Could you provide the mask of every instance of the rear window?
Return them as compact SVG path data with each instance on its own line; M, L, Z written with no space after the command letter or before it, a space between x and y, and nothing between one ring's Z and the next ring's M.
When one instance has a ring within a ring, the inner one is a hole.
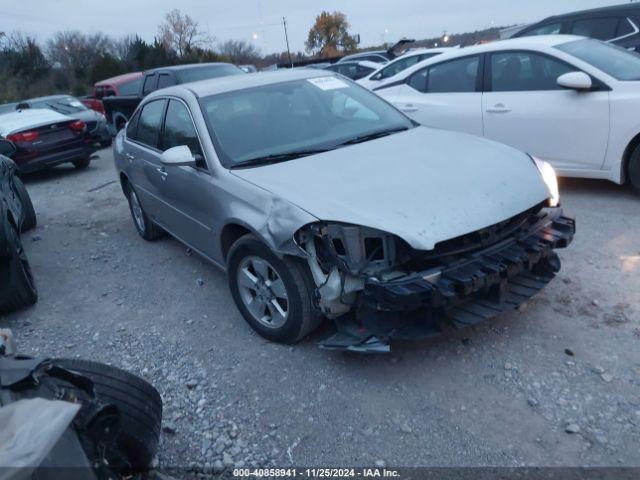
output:
M214 66L205 66L176 70L175 75L179 83L185 83L208 79L240 74L245 74L245 72L239 68L233 65L218 65Z
M120 84L118 88L120 95L134 95L138 93L141 85L142 77Z
M614 78L621 81L640 81L640 55L634 53L612 44L590 39L583 39L555 46L555 48L575 57L593 66Z

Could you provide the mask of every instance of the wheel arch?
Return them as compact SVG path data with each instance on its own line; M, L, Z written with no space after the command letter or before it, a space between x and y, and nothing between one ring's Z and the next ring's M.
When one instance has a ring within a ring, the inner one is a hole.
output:
M223 263L226 264L227 256L232 245L241 237L248 234L255 233L254 231L245 225L239 222L234 221L226 224L223 228L220 235L220 247Z
M640 144L640 132L633 137L627 146L624 152L622 161L621 172L621 183L625 184L629 181L628 174L628 170L631 157L634 151Z
M120 172L119 177L120 183L122 190L126 197L128 195L130 186L130 182L127 175L123 172Z

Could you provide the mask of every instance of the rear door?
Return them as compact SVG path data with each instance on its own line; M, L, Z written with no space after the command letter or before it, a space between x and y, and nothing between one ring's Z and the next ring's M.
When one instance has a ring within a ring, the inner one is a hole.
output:
M430 65L412 74L405 83L387 88L383 87L374 91L380 95L418 122L426 126L461 131L480 136L483 134L482 114L481 71L481 55L472 55Z
M486 61L486 90L483 96L484 128L485 136L534 155L548 161L555 167L562 170L581 169L600 169L604 161L609 135L609 91L597 91L579 92L558 87L557 78L562 75L579 69L545 53L521 50L515 51L494 52L488 55Z
M160 192L161 172L162 165L160 161L161 152L160 147L160 136L163 118L167 102L164 98L146 103L137 115L137 121L134 128L128 128L125 141L126 145L125 156L129 164L130 179L141 203L146 213L153 218L157 220L161 207Z
M216 201L213 195L213 187L210 174L190 111L185 103L180 100L172 98L168 104L162 136L161 146L164 151L177 146L188 146L197 162L197 168L185 166L170 166L162 167L162 179L159 189L163 204L159 216L160 220L173 234L193 247L210 256L214 255L213 249L214 245L212 232L215 226L211 212Z

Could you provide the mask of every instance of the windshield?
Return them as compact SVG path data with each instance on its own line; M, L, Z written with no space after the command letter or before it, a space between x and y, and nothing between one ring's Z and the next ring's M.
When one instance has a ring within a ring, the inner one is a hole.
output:
M616 79L622 81L636 81L640 80L640 55L611 44L591 39L583 39L556 46L556 48L592 65Z
M219 154L224 165L230 168L236 167L244 162L250 162L267 157L281 156L284 161L297 157L290 153L325 151L361 141L395 131L412 128L412 121L371 92L348 81L332 76L326 76L268 85L211 96L201 99L201 107Z
M246 74L243 70L233 65L227 64L229 65L222 64L224 65L206 66L201 66L176 70L175 74L180 84L191 82L220 77L239 74Z
M41 108L50 109L63 114L68 114L86 110L88 109L76 98L69 96L53 98L33 101L29 102L32 109L33 108Z

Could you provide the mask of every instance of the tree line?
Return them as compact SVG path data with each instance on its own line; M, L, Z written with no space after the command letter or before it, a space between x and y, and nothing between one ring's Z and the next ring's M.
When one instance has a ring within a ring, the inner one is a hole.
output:
M100 33L85 34L79 31L60 31L43 43L38 42L34 36L21 32L0 32L0 103L55 93L69 93L76 96L89 95L95 82L124 73L140 71L162 66L191 63L224 61L239 65L252 64L261 67L289 62L289 52L264 55L252 44L243 40L230 40L219 43L202 32L197 21L176 9L166 14L164 21L158 27L157 34L152 42L145 41L136 35L116 38ZM295 62L316 57L329 58L357 51L357 36L349 33L350 26L343 12L322 12L317 16L305 42L306 52L291 52L291 60Z

